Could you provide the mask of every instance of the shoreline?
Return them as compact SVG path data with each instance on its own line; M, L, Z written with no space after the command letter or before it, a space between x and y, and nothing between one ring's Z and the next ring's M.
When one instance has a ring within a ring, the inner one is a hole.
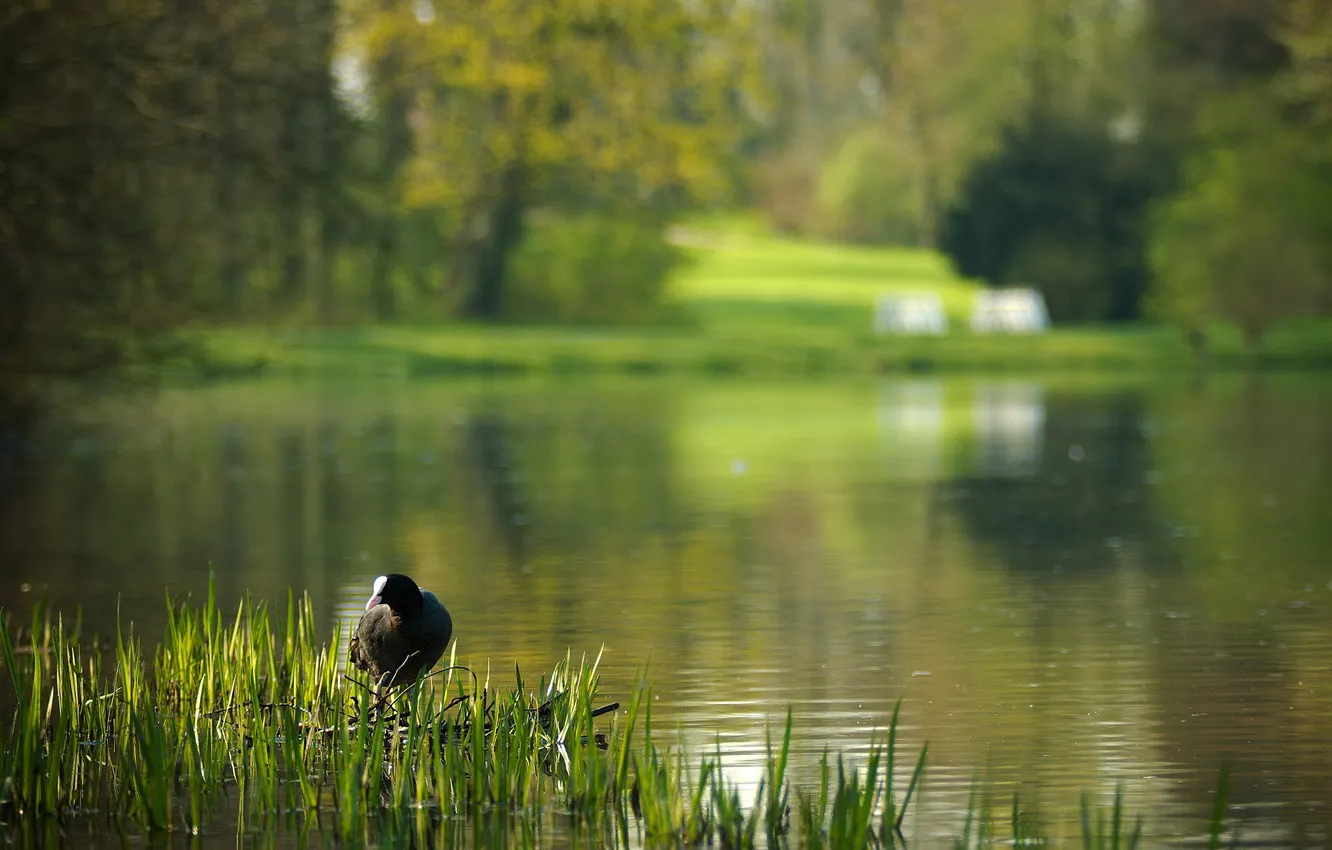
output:
M1250 371L1332 371L1332 322L1309 321L1273 331L1262 351L1250 357L1236 334L1222 327L1211 332L1207 361L1198 362L1173 327L1147 326L1057 328L1042 335L978 335L958 333L937 337L876 337L867 330L853 335L843 329L775 327L758 332L747 327L725 335L715 329L671 327L577 327L441 325L374 325L330 329L239 327L189 330L182 333L190 353L164 365L158 372L170 381L194 382L269 377L345 376L409 378L492 375L655 375L764 377L845 376L927 373L969 374L1055 372L1110 373L1122 372L1235 373Z

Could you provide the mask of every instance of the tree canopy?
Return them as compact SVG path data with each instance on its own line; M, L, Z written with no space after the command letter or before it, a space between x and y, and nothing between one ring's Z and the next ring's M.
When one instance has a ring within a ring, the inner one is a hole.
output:
M7 302L0 314L0 408L25 409L46 377L96 375L165 351L161 331L199 321L324 323L418 318L532 319L535 304L564 321L646 320L677 257L663 244L666 225L691 208L732 202L762 206L781 227L824 236L942 246L961 270L995 284L1035 283L1059 319L1134 320L1143 306L1195 333L1212 321L1238 321L1255 342L1270 321L1332 308L1327 281L1332 267L1332 8L1326 0L994 0L258 0L190 3L13 0L0 15L0 266Z
M1200 117L1202 144L1187 156L1180 192L1160 202L1153 221L1152 263L1157 279L1154 305L1161 316L1181 324L1195 341L1204 323L1223 317L1237 322L1252 348L1260 343L1263 332L1276 319L1316 312L1325 289L1328 269L1328 226L1320 215L1332 200L1332 184L1302 135L1287 124L1265 91L1245 91L1212 99Z
M290 287L303 272L293 238L308 217L329 214L330 198L308 190L331 165L339 132L329 81L333 6L325 0L273 3L165 5L147 0L61 3L17 0L0 13L0 272L7 301L0 324L0 410L23 411L33 403L34 377L103 374L159 341L155 331L182 323L198 310L240 310L253 303L242 289L246 277L263 265L271 272L267 288Z
M726 2L697 3L620 0L573 4L504 0L399 3L359 0L349 5L348 46L369 74L369 88L381 123L405 126L399 145L384 144L385 177L399 185L397 201L405 210L433 212L451 252L448 261L465 314L495 319L502 309L505 260L521 237L524 211L537 204L566 208L632 208L640 217L693 200L720 198L727 189L723 165L736 144L741 124L738 107L750 69L742 37L748 25L745 6Z

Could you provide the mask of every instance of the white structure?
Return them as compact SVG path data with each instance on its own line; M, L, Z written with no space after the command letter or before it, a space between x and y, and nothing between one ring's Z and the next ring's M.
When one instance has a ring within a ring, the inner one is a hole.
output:
M1048 330L1050 322L1044 299L1037 290L1029 288L1011 288L1013 289L983 290L977 294L971 320L971 331L978 333L1042 333Z
M874 329L877 334L917 334L940 335L947 332L947 321L940 298L936 294L921 293L917 294L884 294L877 299L874 317Z

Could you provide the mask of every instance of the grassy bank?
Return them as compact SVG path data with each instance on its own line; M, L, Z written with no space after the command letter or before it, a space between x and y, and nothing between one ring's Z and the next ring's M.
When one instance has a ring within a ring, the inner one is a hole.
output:
M911 249L850 247L786 239L732 228L691 232L683 238L695 260L671 286L674 321L639 327L565 327L401 324L335 329L213 329L192 334L201 355L177 363L182 374L212 377L270 374L310 374L418 376L473 373L668 373L780 375L917 371L1188 370L1197 363L1175 329L1155 326L1059 328L1040 336L977 336L964 329L977 285L956 277L938 254ZM1209 368L1332 368L1332 321L1307 321L1275 329L1257 359L1247 357L1239 333L1225 326L1212 329ZM879 337L871 329L873 304L884 292L931 292L939 295L955 331L944 337Z
M926 748L913 757L899 741L897 716L856 765L825 751L816 782L799 788L788 777L792 719L769 729L764 770L755 792L744 797L724 772L721 751L696 757L659 745L652 735L650 689L642 683L620 707L598 695L597 664L562 664L538 682L492 683L456 665L389 699L346 676L334 643L321 645L312 631L310 606L288 602L286 620L274 628L265 606L242 605L234 619L224 619L209 596L204 606L173 605L164 640L148 653L136 635L120 633L113 643L86 643L39 614L26 631L5 624L0 640L6 674L0 704L14 706L13 721L3 726L3 758L0 762L0 832L10 829L9 843L43 837L43 824L115 834L212 833L218 820L244 835L272 835L281 825L344 842L378 844L534 846L548 842L551 827L592 836L598 845L685 844L858 847L896 845L925 769ZM986 846L1006 832L1025 847L1040 841L1039 826L1013 798L1006 830L979 789L957 827L957 847ZM1127 847L1136 845L1141 824L1119 805L1096 812L1084 799L1081 821L1085 847ZM1225 811L1222 791L1213 824L1213 847Z

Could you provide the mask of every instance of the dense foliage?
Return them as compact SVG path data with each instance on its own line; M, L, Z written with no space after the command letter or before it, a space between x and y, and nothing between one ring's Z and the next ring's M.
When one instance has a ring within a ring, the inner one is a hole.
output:
M1332 200L1332 181L1303 138L1283 122L1273 107L1250 91L1212 101L1200 118L1200 145L1186 157L1181 192L1159 203L1153 223L1153 263L1158 279L1153 304L1159 314L1180 324L1200 346L1200 327L1219 316L1232 319L1242 329L1251 349L1260 344L1263 333L1273 320L1317 312L1327 290L1329 225L1324 214Z
M327 280L325 269L309 265L330 255L339 222L338 189L330 180L347 123L334 102L329 68L335 10L331 0L270 3L176 5L134 0L118 3L17 1L0 14L0 272L6 302L0 326L0 412L21 411L33 405L37 377L99 374L136 358L146 346L160 346L156 333L202 312L234 316L294 300L308 280Z
M725 196L730 180L725 166L736 138L738 100L747 80L746 15L731 3L530 3L519 1L404 3L264 0L184 6L132 0L117 5L20 1L0 15L0 259L8 302L0 330L0 409L30 407L39 379L104 373L161 344L159 332L202 318L226 321L319 321L458 314L493 320L515 301L503 288L530 210L616 215L657 228L685 203ZM658 278L637 289L643 299L658 293L669 263L654 263ZM565 236L600 240L586 229ZM634 315L654 306L634 301Z
M826 188L817 198L809 192L803 214L789 169L759 171L774 218L790 228L854 239L874 238L943 247L961 272L997 285L1030 284L1042 289L1056 319L1129 320L1145 315L1178 321L1196 340L1199 327L1218 320L1239 323L1253 345L1270 321L1329 309L1328 222L1332 195L1328 129L1332 113L1332 7L1324 0L1256 0L1123 3L1116 0L1002 0L982 5L955 0L883 0L862 3L825 1L791 4L803 13L780 19L789 37L766 44L767 53L785 60L771 79L792 96L780 105L769 162L791 162L790 149L813 149L824 167L809 183ZM882 139L873 156L855 156L857 132L842 127L872 126ZM835 91L854 87L865 96L839 108ZM1279 259L1264 260L1262 246L1281 246Z
M1272 320L1329 309L1328 205L1332 205L1332 13L1326 0L1256 0L1123 3L1113 0L765 0L533 2L526 0L255 0L241 4L14 0L0 16L0 273L7 303L0 315L0 408L25 410L47 377L98 374L163 353L161 331L202 320L322 323L410 318L640 320L655 313L669 268L659 235L688 208L740 199L767 206L782 228L844 239L943 246L963 271L993 282L1039 285L1059 319L1133 319L1148 309L1194 332L1211 321L1238 321L1254 345ZM615 219L626 226L612 239L588 222ZM631 279L601 267L634 264L646 257Z
M1006 134L1000 154L979 164L969 175L947 217L942 246L962 274L1003 284L1032 285L1042 290L1054 320L1135 319L1146 279L1141 222L1151 193L1151 180L1136 146L1119 143L1083 127L1046 120L1035 120Z
M629 220L619 220L604 216L571 216L534 224L513 254L501 312L517 320L559 322L625 323L655 319L668 275L685 261L681 250L667 242L661 229Z

